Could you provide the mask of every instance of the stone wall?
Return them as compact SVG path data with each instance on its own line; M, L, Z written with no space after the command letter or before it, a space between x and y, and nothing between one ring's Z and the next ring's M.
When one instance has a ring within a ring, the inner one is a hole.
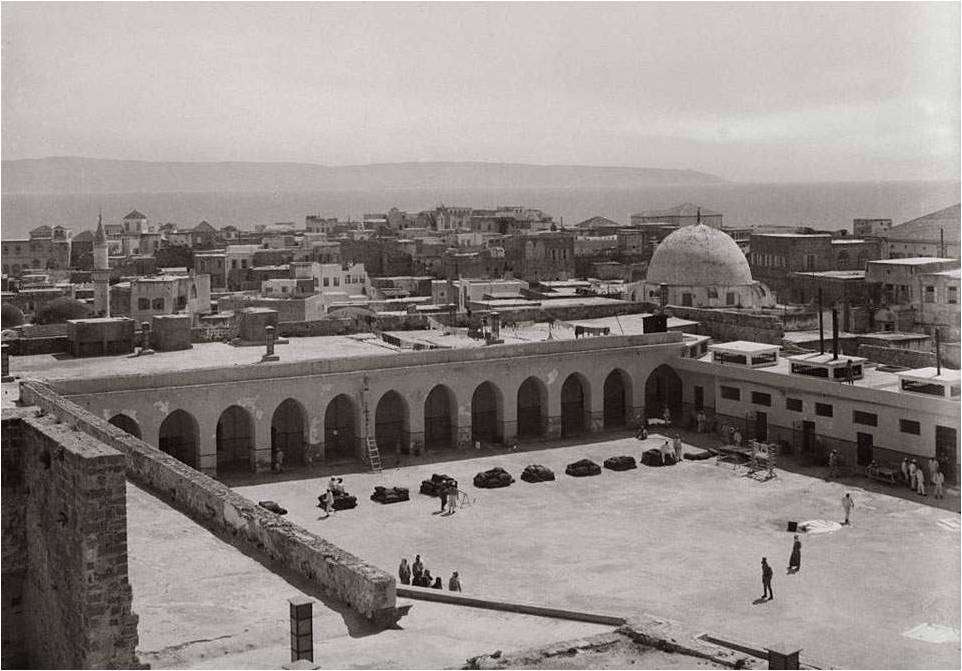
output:
M21 337L12 339L6 342L11 346L10 354L16 356L26 356L44 354L50 354L68 352L70 348L70 339L66 336L46 336L42 337Z
M139 668L135 652L137 641L137 617L131 610L132 594L127 572L125 461L121 454L50 416L36 417L23 410L5 413L3 424L3 543L3 612L4 666L9 661L36 668ZM8 648L10 634L15 636L19 644Z
M910 368L936 367L936 356L934 352L926 352L915 350L864 344L858 346L858 356L864 357L884 365L897 366ZM958 369L959 363L957 356L958 348L953 351L943 352L942 366L950 367Z
M65 423L120 451L126 458L127 475L131 480L163 497L167 502L188 514L200 524L229 539L240 548L262 554L279 563L286 569L306 579L318 589L347 604L375 623L386 625L397 620L395 581L391 575L279 516L264 509L224 485L97 417L40 383L29 382L21 384L21 398L25 403L39 406Z
M279 337L298 337L344 335L358 333L369 332L373 329L393 331L412 330L421 330L429 328L429 323L427 317L423 315L406 315L377 315L369 320L364 317L335 317L320 320L296 322L281 322L277 325Z
M771 315L755 315L742 312L675 306L670 304L664 311L670 316L698 322L697 333L701 335L707 335L720 342L739 340L776 344L780 344L784 336L785 328L781 318Z

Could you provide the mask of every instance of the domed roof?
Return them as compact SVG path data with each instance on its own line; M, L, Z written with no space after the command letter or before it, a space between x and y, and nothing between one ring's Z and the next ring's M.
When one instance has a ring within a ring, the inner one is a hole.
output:
M735 286L752 284L753 280L746 257L732 238L721 230L701 224L683 226L664 238L655 250L647 271L646 283L688 286Z

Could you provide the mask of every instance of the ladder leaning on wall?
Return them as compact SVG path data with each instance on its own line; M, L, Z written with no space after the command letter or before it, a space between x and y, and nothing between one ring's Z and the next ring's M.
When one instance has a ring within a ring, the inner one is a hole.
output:
M373 473L382 473L382 466L379 452L375 438L369 435L366 440L366 445L367 449L366 453L367 459Z

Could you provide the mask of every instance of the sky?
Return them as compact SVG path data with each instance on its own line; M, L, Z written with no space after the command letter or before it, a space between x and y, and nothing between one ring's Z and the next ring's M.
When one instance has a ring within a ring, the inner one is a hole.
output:
M960 60L958 3L383 3L76 3L3 3L0 9L2 40L2 155L4 159L73 156L160 161L286 161L342 165L411 161L473 161L686 168L740 181L791 181L960 179Z

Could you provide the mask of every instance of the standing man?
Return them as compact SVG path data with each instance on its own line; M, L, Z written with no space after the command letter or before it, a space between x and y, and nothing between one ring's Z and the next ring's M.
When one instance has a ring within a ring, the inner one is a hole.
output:
M920 467L916 470L916 475L917 493L922 496L927 496L925 489L925 474L924 469Z
M912 459L909 464L909 485L910 489L915 490L916 488L916 474L918 470L917 464L915 459Z
M851 512L854 507L854 502L851 497L850 493L846 493L842 500L842 504L845 516L844 520L843 525L849 525Z
M455 570L449 580L449 591L462 592L462 587L459 578L459 573Z
M663 411L663 417L665 428L671 428L671 415L670 408L665 404Z
M424 566L422 562L419 554L417 554L415 558L414 562L411 567L413 576L415 580L414 584L418 585L424 572Z
M928 460L929 480L931 483L934 479L935 474L939 471L939 464L937 460L933 457Z
M765 557L761 559L763 589L764 591L762 599L773 600L772 582L773 572Z
M944 494L943 487L945 478L944 474L941 470L937 470L932 478L932 483L934 487L934 498L938 499L940 498L944 499Z
M903 458L901 465L901 470L903 481L906 486L910 486L909 467L909 463L907 458Z
M402 558L401 562L399 566L399 578L402 585L410 585L411 575L411 570L406 558Z
M798 534L794 538L793 546L790 557L788 568L788 573L796 573L800 570L801 552L801 545Z
M683 455L683 445L679 435L676 433L673 440L674 454L676 463L681 462Z
M838 476L838 455L837 450L833 449L829 456L829 462L830 472L829 477L834 478Z
M440 512L444 513L447 505L448 497L449 485L448 481L444 481L440 483L438 490L441 505Z

